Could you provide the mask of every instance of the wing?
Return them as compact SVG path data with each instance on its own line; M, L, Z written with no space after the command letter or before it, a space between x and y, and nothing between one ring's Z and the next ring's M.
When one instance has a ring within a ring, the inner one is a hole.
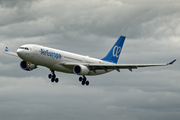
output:
M113 65L109 64L106 65L102 64L98 65L92 64L88 65L91 66L92 70L101 69L107 70L108 69L114 69L118 71L119 73L120 71L120 69L130 69L128 70L132 71L132 69L137 69L139 67L150 67L161 66L165 66L173 64L176 60L173 60L173 61L169 63L155 64L111 64Z
M10 52L8 49L8 47L6 47L4 53L7 54L18 57L17 53L13 52Z
M63 64L65 66L73 67L73 66L81 64L82 65L89 67L90 70L94 71L98 70L102 70L102 69L106 71L109 69L114 70L118 70L116 71L120 72L120 69L130 69L128 70L132 71L132 69L137 69L139 67L150 67L161 66L165 66L173 64L176 60L176 59L172 61L173 62L158 64L99 64L83 63L72 63L68 62L64 63L58 63L62 65Z

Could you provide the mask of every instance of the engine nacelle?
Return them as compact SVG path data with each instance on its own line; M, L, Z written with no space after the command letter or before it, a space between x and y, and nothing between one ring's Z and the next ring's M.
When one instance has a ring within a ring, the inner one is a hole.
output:
M32 71L32 70L37 68L37 66L29 62L23 61L20 63L20 67L24 70L28 71Z
M73 71L75 74L80 75L86 75L90 72L89 68L83 65L76 65L75 67L74 65Z

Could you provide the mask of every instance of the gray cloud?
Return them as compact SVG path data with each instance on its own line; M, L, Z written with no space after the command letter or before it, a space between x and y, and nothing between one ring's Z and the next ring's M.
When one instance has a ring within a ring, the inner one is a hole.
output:
M1 0L0 3L1 7L9 8L20 7L21 8L31 6L29 5L33 4L31 3L39 0L24 0L26 1L22 0Z
M0 0L0 47L2 52L0 54L0 118L4 120L14 119L15 120L24 119L28 120L37 119L51 119L55 120L62 119L109 119L113 120L122 119L127 120L131 119L136 120L153 120L155 119L162 120L166 119L179 120L179 105L180 93L179 71L180 31L179 21L180 13L180 6L179 1L175 0L155 0L148 1L140 0L135 1L129 0L123 0L119 1L115 0L78 1L68 0L70 1L56 0L52 1L48 0ZM16 51L20 45L30 43L39 44L55 48L90 56L98 58L103 58L121 34L127 36L120 58L119 63L150 63L169 62L176 58L177 60L174 65L166 67L146 68L137 69L132 72L128 70L123 70L119 73L115 71L104 75L88 77L91 86L86 87L81 85L78 81L78 76L56 72L61 81L57 84L51 83L47 76L50 72L47 68L41 67L30 72L23 71L19 66L21 60L15 57L9 56L3 53L5 47L8 46L11 51Z

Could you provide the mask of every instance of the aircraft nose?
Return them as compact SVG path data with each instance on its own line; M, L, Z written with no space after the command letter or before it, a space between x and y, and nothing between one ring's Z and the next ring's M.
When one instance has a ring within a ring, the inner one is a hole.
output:
M20 49L17 49L17 53L19 57L21 57L23 53L22 51L24 50Z

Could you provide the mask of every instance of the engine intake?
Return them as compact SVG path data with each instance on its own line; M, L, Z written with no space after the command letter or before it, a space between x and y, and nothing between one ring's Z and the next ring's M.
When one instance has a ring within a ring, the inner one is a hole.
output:
M76 65L75 67L74 65L73 71L75 74L80 75L85 75L89 74L90 71L89 68L83 65Z
M29 62L23 61L21 61L20 66L23 70L29 71L33 71L32 70L37 68L37 66Z

